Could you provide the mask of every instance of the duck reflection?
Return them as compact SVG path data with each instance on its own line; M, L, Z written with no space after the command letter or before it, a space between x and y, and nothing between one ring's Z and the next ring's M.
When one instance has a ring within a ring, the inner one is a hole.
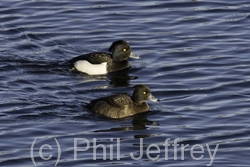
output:
M139 77L134 76L130 76L127 74L121 74L119 75L112 75L110 79L110 83L109 84L115 87L128 87L130 83L131 80L134 80L138 78Z
M144 113L140 114L133 116L133 119L131 125L128 125L120 127L107 129L97 130L93 132L107 132L118 131L122 131L139 130L144 130L148 129L147 125L155 126L159 126L159 122L153 121L148 120L146 117L147 117L147 113ZM130 118L125 118L123 119L118 119L121 120L125 120Z
M110 85L114 87L128 87L130 85L130 81L139 78L136 76L131 76L129 75L129 71L125 70L121 72L120 73L116 72L106 75L89 75L84 73L74 72L75 75L79 78L84 79L81 81L87 83L85 82L102 81L109 81L109 85Z

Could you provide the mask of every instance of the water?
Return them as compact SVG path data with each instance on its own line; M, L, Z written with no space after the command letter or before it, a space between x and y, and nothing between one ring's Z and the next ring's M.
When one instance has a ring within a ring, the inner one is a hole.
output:
M250 98L249 41L250 3L246 0L231 1L223 0L204 1L188 0L151 1L135 2L130 0L125 2L99 0L77 1L64 0L60 1L44 0L38 1L2 0L0 7L0 98L0 167L19 166L29 167L34 166L63 166L134 166L138 165L149 166L208 166L248 166L250 153L250 135L249 124ZM141 56L142 60L130 60L132 68L123 72L100 77L92 77L68 71L68 67L65 62L78 55L94 51L106 51L114 40L123 39L131 44L133 52ZM110 119L98 116L86 110L83 106L93 99L119 92L132 93L134 84L144 84L150 87L155 97L162 100L158 103L149 103L151 111L144 114L119 120ZM182 158L181 146L179 146L175 155L173 145L166 151L163 145L168 137L170 145L174 144L174 139L179 144L189 144ZM196 144L202 145L204 152L201 147L196 147L196 151L202 152L193 155L201 160L196 160L190 155L191 147ZM106 157L100 145L96 151L96 160L93 159L95 145L102 144L106 147ZM213 154L218 143L219 147L212 163L209 151ZM86 149L85 151L77 151L76 158L74 152L74 142L78 149ZM141 147L143 151L143 156L137 160L132 159L132 155L139 158ZM147 156L147 149L150 145L150 151L155 153L150 153L151 159ZM56 165L59 151L61 154L60 159ZM140 146L140 139L143 139L143 147ZM89 140L89 149L86 147Z

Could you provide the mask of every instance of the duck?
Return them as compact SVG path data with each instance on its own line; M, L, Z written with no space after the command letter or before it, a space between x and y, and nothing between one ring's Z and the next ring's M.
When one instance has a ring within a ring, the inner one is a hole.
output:
M89 110L90 110L95 113L103 116L116 119L119 118L123 118L135 115L141 113L149 111L150 108L149 105L144 101L149 100L156 102L160 100L156 98L152 95L152 94L149 88L145 85L140 84L133 86L134 90L132 96L131 96L127 94L121 93L93 100L85 106Z
M113 42L111 46L109 48L108 52L95 52L82 55L78 56L74 58L69 61L71 65L72 69L70 70L77 70L77 71L91 75L104 75L109 73L126 69L130 67L131 66L129 62L126 60L129 58L140 59L141 57L133 53L129 44L124 40L118 40L114 42Z

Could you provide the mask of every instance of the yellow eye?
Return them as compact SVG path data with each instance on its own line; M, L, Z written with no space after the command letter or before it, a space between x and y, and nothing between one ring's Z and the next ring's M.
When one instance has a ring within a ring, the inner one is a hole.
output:
M125 48L122 50L125 52L128 50Z
M144 91L143 93L144 95L148 93Z

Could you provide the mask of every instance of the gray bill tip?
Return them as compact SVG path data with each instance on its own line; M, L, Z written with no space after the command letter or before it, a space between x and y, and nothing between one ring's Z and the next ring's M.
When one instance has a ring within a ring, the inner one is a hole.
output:
M129 56L131 58L137 59L141 59L141 57L137 55L132 52L131 52Z
M154 102L159 102L160 100L156 98L151 94L150 93L149 100L150 100Z

